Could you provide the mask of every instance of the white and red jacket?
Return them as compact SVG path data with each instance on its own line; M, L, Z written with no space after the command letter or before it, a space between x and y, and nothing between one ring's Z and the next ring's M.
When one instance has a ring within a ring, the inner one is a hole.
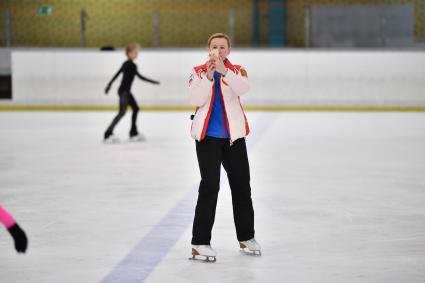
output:
M228 71L225 77L221 76L220 87L223 98L225 116L230 138L232 142L249 134L249 126L244 111L240 102L240 96L248 92L250 88L246 72L240 65L232 65L229 60L226 60L225 65ZM206 76L207 68L205 64L192 68L192 73L189 79L189 101L191 105L196 106L196 112L193 119L191 130L191 134L193 138L199 141L204 140L212 109L215 93L214 81L210 81Z

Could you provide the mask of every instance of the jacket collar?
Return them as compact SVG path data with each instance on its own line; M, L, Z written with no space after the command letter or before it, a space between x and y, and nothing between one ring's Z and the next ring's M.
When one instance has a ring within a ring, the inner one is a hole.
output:
M224 63L227 68L232 70L233 71L235 70L235 66L226 58Z
M236 69L234 65L230 62L230 60L226 58L224 62L224 63L226 67L234 72L236 71ZM207 70L207 68L206 64L205 64L198 66L197 69L202 72L206 72Z

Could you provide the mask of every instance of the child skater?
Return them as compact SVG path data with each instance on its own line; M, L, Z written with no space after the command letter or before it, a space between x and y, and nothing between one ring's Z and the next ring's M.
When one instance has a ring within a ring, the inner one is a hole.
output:
M20 227L14 219L5 209L0 206L0 223L2 223L8 231L14 240L15 248L18 253L25 253L26 249L27 249L28 241L27 237L25 233Z
M210 244L212 227L214 223L220 180L220 170L222 164L227 173L232 196L233 214L237 237L241 249L250 254L261 255L261 248L254 238L254 213L251 196L249 165L245 139L249 132L249 126L240 102L240 96L248 92L249 86L246 70L239 65L233 65L227 58L230 52L231 46L230 38L225 34L216 32L208 40L208 46L210 53L209 59L202 65L193 68L189 81L189 98L191 105L196 106L197 110L193 118L191 134L196 141L196 151L201 177L192 231L192 259L199 259L215 262L217 253L212 249Z
M139 107L131 91L131 86L136 75L143 80L155 84L159 84L159 82L145 77L140 74L137 69L137 65L133 62L138 56L139 45L136 43L130 43L126 49L126 53L128 60L124 62L122 66L110 81L105 89L105 94L108 94L112 84L121 72L123 73L121 84L118 90L119 100L119 112L109 126L104 134L104 140L107 142L114 142L119 140L113 135L114 128L124 115L125 115L128 104L132 109L131 127L129 135L131 140L142 140L142 136L139 134L136 123L137 123L137 118Z

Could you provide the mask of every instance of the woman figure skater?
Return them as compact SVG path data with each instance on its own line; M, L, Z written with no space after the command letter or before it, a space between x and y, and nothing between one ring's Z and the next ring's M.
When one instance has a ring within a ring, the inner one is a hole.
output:
M159 82L154 80L149 79L141 75L137 70L137 66L134 62L138 55L139 47L138 43L130 43L126 49L126 53L128 60L124 62L122 66L110 81L105 89L105 94L108 94L112 84L122 71L123 75L121 84L118 90L119 98L119 112L108 127L104 134L104 142L117 142L120 140L113 135L114 128L125 114L128 106L132 107L131 128L129 134L131 140L143 140L143 137L139 134L136 123L137 123L137 116L140 109L131 91L131 87L135 76L137 75L142 80L155 84L159 84Z
M222 164L227 173L232 196L233 214L237 238L241 249L250 254L261 255L261 248L254 238L254 213L251 196L249 164L248 159L245 138L249 133L249 128L247 120L240 102L240 96L248 92L249 86L246 70L239 65L233 65L227 58L230 52L231 46L230 38L226 34L218 33L212 35L208 40L209 58L205 63L192 69L192 73L189 79L189 103L197 108L192 120L191 135L196 141L196 151L201 177L192 231L192 259L199 259L215 262L217 253L210 247L211 233L214 222L220 182L220 170Z
M25 253L27 248L28 242L28 241L27 237L25 233L20 227L11 214L8 213L4 208L0 206L0 223L2 223L8 231L14 240L15 248L18 253Z

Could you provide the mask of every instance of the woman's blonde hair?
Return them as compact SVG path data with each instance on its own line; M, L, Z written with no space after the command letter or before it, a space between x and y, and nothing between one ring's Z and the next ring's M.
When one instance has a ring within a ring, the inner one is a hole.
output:
M128 44L126 48L126 54L127 54L136 49L140 49L140 45L136 42L132 42Z
M215 38L225 38L228 44L229 49L231 46L231 42L230 38L227 34L221 33L216 33L212 35L211 35L208 40L208 47L210 47L211 41Z

